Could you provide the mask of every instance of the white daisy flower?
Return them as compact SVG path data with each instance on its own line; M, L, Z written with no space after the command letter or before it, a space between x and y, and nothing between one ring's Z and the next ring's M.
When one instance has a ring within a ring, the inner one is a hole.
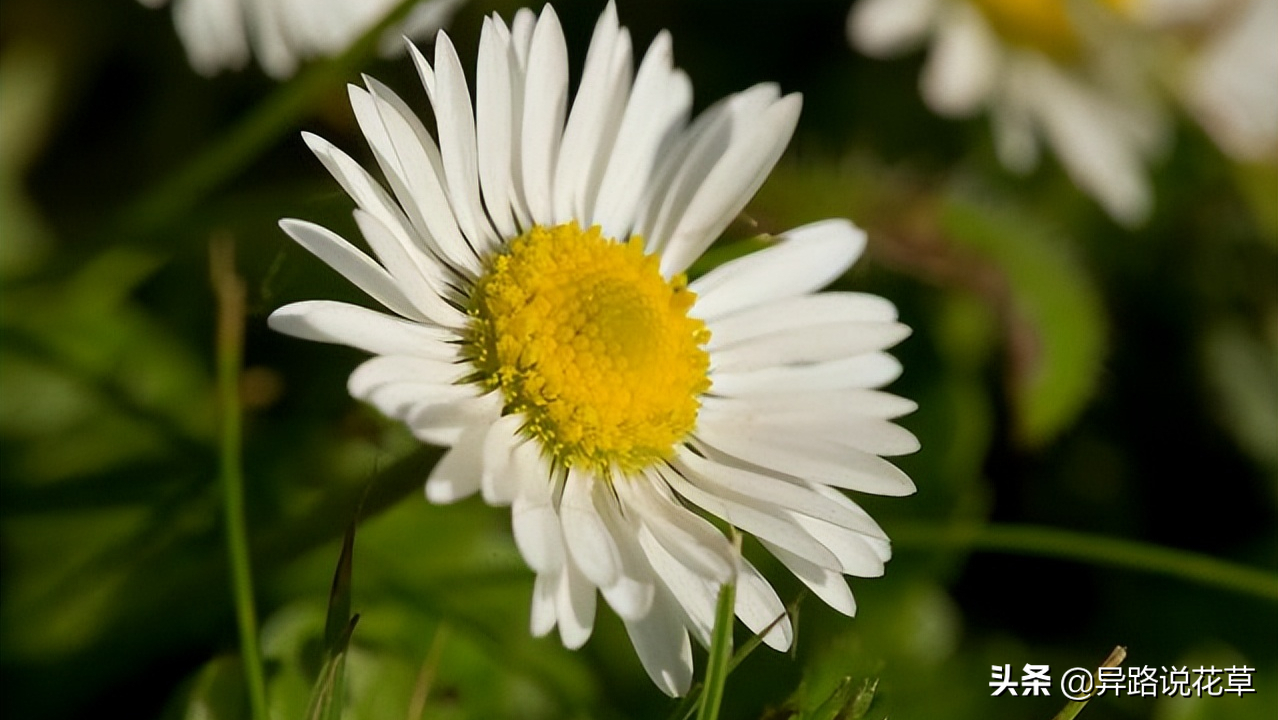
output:
M1171 81L1173 91L1224 152L1241 161L1278 162L1278 43L1273 39L1278 30L1278 0L1135 0L1132 11L1139 21L1171 39L1181 59L1175 65L1179 70Z
M243 68L253 53L266 74L278 79L292 76L301 61L340 53L399 4L399 0L174 0L173 19L191 65L199 73L210 76L222 71ZM446 24L463 0L424 0L409 11L405 19L383 37L381 50L386 54L399 49L401 36L425 38ZM138 0L145 5L157 8L167 4L168 0Z
M1151 192L1144 165L1165 146L1170 122L1147 75L1148 65L1140 55L1148 49L1128 32L1136 28L1117 10L1124 0L863 0L852 7L848 20L848 38L859 50L876 57L901 53L932 38L932 46L920 79L922 95L934 112L960 118L989 110L998 153L1004 165L1017 172L1027 172L1037 165L1039 143L1050 146L1076 185L1095 198L1112 217L1128 226L1144 222L1151 209Z
M566 647L579 648L592 633L598 592L623 620L644 667L663 692L682 695L693 677L691 638L708 645L719 587L736 582L736 615L775 649L788 648L793 632L776 592L751 563L738 555L720 525L750 533L823 600L849 616L857 607L843 575L878 576L890 554L888 537L840 488L895 496L914 492L912 480L881 457L914 452L918 441L890 420L915 409L912 402L875 390L899 375L900 365L883 351L908 335L891 302L858 292L816 292L846 271L863 250L865 235L846 220L827 220L782 233L774 245L686 282L684 272L741 211L782 153L797 123L801 100L765 83L726 98L689 122L693 91L685 73L673 67L670 35L659 33L635 71L630 36L610 3L597 24L571 108L565 40L553 9L518 12L510 28L496 15L483 21L473 98L449 37L439 33L432 63L410 46L437 124L439 145L404 101L375 79L350 89L351 104L390 190L346 154L312 134L305 141L358 205L353 215L376 260L327 229L299 220L282 220L283 230L390 310L393 315L327 300L290 304L270 316L272 328L298 337L353 346L375 354L350 377L349 391L403 422L424 442L450 447L426 481L427 499L447 504L479 492L490 505L511 505L514 541L536 576L530 616L534 635L557 629Z

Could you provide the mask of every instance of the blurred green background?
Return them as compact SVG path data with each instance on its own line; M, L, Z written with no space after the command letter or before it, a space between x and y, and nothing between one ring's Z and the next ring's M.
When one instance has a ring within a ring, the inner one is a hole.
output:
M268 332L264 317L282 303L318 297L370 302L276 229L278 217L305 217L354 236L350 202L306 150L297 131L312 130L368 161L343 88L368 71L427 112L411 62L369 59L318 64L286 86L252 68L206 80L189 69L168 15L128 1L7 0L0 8L0 372L0 664L5 718L90 718L108 708L132 718L227 718L247 716L218 494L213 298L207 269L210 238L232 239L249 293L243 384L246 505L273 716L301 718L322 660L325 611L343 530L357 520L352 608L362 616L350 642L347 718L663 718L676 706L648 682L615 615L601 609L593 639L576 653L526 630L532 579L511 542L508 512L473 499L448 508L428 505L419 489L438 453L347 395L344 379L362 357L349 349L305 343ZM692 77L698 106L767 79L805 95L804 114L788 153L732 233L772 232L828 216L847 216L870 231L869 253L839 284L893 299L915 334L895 350L906 374L889 389L920 404L902 423L921 438L922 452L899 460L920 488L913 498L858 497L893 537L896 554L884 579L851 579L860 612L849 620L810 597L799 604L796 652L756 651L729 677L723 718L837 716L837 689L878 681L867 718L1052 718L1063 697L990 697L991 665L1051 664L1053 679L1070 666L1095 667L1115 644L1128 647L1130 666L1249 665L1256 693L1238 699L1098 698L1082 712L1085 719L1272 719L1278 697L1278 311L1278 170L1234 165L1189 120L1178 119L1175 147L1154 169L1155 216L1136 232L1118 228L1049 161L1028 178L1011 177L995 161L985 119L954 123L930 114L916 92L921 53L886 63L859 56L843 37L848 2L622 2L619 13L642 49L661 27L673 31L676 60ZM1104 537L1162 546L1182 566L1202 554L1266 572L1270 596L1124 565ZM483 13L513 14L516 3L470 1L449 27L465 66L472 65ZM601 2L557 3L577 73ZM801 586L746 543L788 603Z

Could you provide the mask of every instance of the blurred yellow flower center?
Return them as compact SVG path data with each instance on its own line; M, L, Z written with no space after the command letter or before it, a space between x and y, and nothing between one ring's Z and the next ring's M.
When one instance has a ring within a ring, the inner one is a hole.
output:
M1080 43L1074 19L1071 15L1070 0L970 0L982 13L993 29L1008 43L1031 48L1058 59L1074 59L1080 51ZM1081 0L1096 3L1115 11L1121 11L1129 0Z
M586 466L604 474L639 469L666 457L693 430L699 407L698 396L709 388L709 358L703 347L710 335L703 322L687 316L695 298L682 275L666 281L659 272L657 255L644 255L642 239L636 236L623 244L602 236L597 226L584 231L574 222L549 228L538 225L509 243L507 250L491 257L471 296L468 356L478 372L473 380L503 393L506 413L521 413L526 419L524 431L538 440L554 459L567 466Z

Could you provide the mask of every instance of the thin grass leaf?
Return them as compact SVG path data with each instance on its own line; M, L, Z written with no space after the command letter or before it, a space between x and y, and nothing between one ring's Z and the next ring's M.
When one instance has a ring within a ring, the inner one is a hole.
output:
M351 617L351 588L355 526L353 521L347 528L331 588L325 628L325 649L330 655L338 651Z
M356 615L351 617L338 638L336 652L328 653L313 691L306 715L307 720L340 720L344 703L344 673L349 641L360 616Z
M865 717L872 705L876 694L879 680L876 678L872 680L868 679L863 681L860 689L849 707L845 717L849 720L859 720Z

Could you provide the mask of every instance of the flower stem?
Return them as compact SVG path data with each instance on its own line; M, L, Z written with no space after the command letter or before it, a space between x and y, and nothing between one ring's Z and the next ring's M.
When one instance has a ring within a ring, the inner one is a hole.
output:
M1085 563L1141 571L1278 602L1278 574L1194 552L1139 542L1073 531L1032 525L958 523L945 525L915 521L905 521L889 525L890 536L898 547L928 548L957 548L1066 559Z
M717 720L724 695L726 680L731 670L733 651L733 633L735 621L735 581L722 584L720 588L716 610L715 623L712 633L703 691L697 714L697 720ZM741 550L741 536L733 532L734 551L739 557Z
M735 597L735 584L730 582L722 585L719 594L716 613L716 618L707 665L704 688L697 715L697 720L717 720L722 702L727 677L732 656Z
M215 238L210 248L210 271L218 308L216 337L218 402L220 410L220 476L226 524L226 541L242 656L252 719L267 720L268 716L263 665L257 638L257 625L244 504L241 442L240 369L242 361L245 306L245 288L234 268L233 246L227 238Z

